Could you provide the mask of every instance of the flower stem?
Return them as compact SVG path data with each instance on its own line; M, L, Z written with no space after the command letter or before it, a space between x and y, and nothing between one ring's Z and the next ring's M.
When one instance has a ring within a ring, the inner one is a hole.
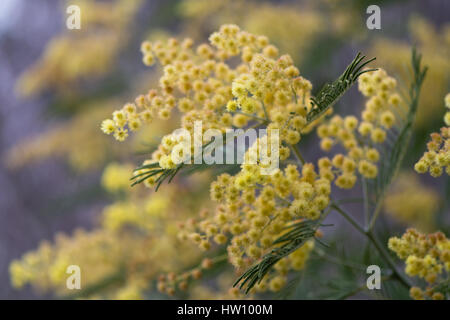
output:
M264 112L266 120L267 121L269 122L270 121L268 113L266 108L264 104L264 102L262 102L262 108Z
M362 179L362 187L364 203L364 214L365 224L366 228L368 226L370 217L369 216L369 205L368 190L367 181L363 176Z
M384 248L379 242L376 238L372 230L365 230L361 227L357 221L353 219L350 215L335 203L330 206L334 209L344 217L348 221L362 234L372 243L379 253L381 257L382 257L392 270L394 275L405 287L409 288L413 285L408 282L410 281L402 274L398 271L394 262Z
M355 295L368 289L366 284L364 284L359 287L349 292L348 292L338 298L341 300L349 298ZM388 280L393 276L391 275L384 275L386 276L381 277L381 281L385 281Z
M306 163L303 157L298 149L297 145L291 145L291 149L292 149L295 155L299 162L303 165Z
M246 116L255 120L262 121L263 123L267 123L268 119L266 119L259 117L255 115L250 114L242 112L242 111L237 110L232 113L233 112L228 112L232 114L234 113L235 114L240 114Z

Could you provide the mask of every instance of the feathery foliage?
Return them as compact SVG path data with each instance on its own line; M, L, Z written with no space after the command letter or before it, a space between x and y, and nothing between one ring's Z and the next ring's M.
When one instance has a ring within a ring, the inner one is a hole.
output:
M135 171L142 170L151 169L143 173L138 174L129 179L133 181L131 186L144 182L147 179L155 175L160 174L156 181L156 192L163 182L167 179L169 184L184 165L183 163L179 164L175 169L164 169L159 166L159 163L151 163L153 164L144 165L139 167L135 169Z
M368 72L374 71L378 69L370 69L362 70L365 66L376 59L376 57L366 61L363 61L366 56L361 55L359 52L354 59L339 78L330 84L325 84L323 88L318 93L316 96L311 98L312 108L307 115L308 122L312 122L323 114L337 102L343 95L356 81L361 74Z
M256 264L249 269L236 280L233 286L240 284L238 288L243 289L245 286L245 293L247 293L258 283L259 283L278 261L287 256L302 246L307 240L314 238L317 229L320 225L321 218L320 220L316 221L305 220L294 224L289 227L287 232L275 240L272 244L281 245L274 249L268 254L265 255L260 262Z
M421 67L421 55L417 53L415 47L412 51L412 70L413 74L409 92L409 99L408 103L409 107L408 113L405 120L400 129L397 133L393 132L393 137L390 138L392 144L387 144L386 148L382 150L381 155L379 173L377 177L373 182L369 184L369 194L375 204L375 209L369 227L371 230L381 209L381 207L386 190L400 169L403 159L406 153L413 130L412 127L415 116L417 112L420 90L427 72L427 67Z

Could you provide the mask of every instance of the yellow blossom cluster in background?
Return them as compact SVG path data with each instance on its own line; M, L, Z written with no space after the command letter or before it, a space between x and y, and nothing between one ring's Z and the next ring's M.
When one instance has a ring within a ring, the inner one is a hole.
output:
M112 193L120 192L124 192L131 191L130 184L129 180L130 174L133 170L133 166L131 165L122 164L114 163L109 163L105 168L101 180L102 185L105 190Z
M424 63L429 66L428 76L424 83L415 124L416 128L427 129L433 121L438 121L442 110L442 102L441 97L445 95L448 90L450 82L448 71L450 67L450 61L448 57L450 54L450 23L443 24L441 28L437 29L428 21L425 18L415 15L409 17L409 31L412 41L423 54ZM403 79L407 79L410 75L409 71L404 66L410 55L410 44L395 39L391 39L384 36L381 36L372 42L370 51L372 55L376 56L381 66L396 73Z
M117 53L128 44L123 35L130 29L130 22L140 7L141 0L126 1L116 0L108 3L91 0L85 0L78 3L82 12L82 29L75 32L63 33L55 36L46 47L46 53L24 73L17 85L24 95L35 94L46 88L53 89L65 94L73 91L74 80L86 78L90 73L101 69L106 72ZM180 1L179 14L188 20L183 24L183 30L190 34L196 34L204 27L210 30L218 26L221 22L232 21L243 23L247 29L258 34L268 34L283 51L292 52L294 62L301 62L301 55L314 45L314 39L324 31L322 25L326 20L333 25L332 29L347 34L349 28L341 28L349 19L337 19L345 12L347 16L351 10L333 10L331 17L322 17L326 13L317 9L314 2L309 3L298 10L293 10L291 5L275 5L258 1L253 2L236 0L219 2L195 0ZM83 104L80 113L74 116L61 127L54 128L36 137L27 138L9 151L7 157L8 166L19 167L54 156L65 156L71 165L79 171L86 171L102 165L106 155L115 155L117 148L103 139L90 133L97 127L87 118L92 117L93 123L107 103L110 107L118 103L113 100L107 101L95 101ZM275 29L271 22L274 18L284 15L290 18L280 20ZM119 41L116 45L108 42L111 34ZM97 31L101 31L102 42L97 40ZM254 10L240 10L251 5ZM72 49L80 42L80 50ZM73 141L70 148L64 141ZM77 61L82 61L83 66L80 68ZM297 27L293 28L291 23L295 23ZM71 128L77 128L73 134ZM168 33L164 31L165 39ZM240 18L237 12L243 15ZM339 23L333 21L343 20ZM72 77L73 72L78 73Z
M127 239L122 239L119 243L113 234L101 231L88 233L80 230L75 232L71 238L61 235L56 237L54 244L46 242L41 243L37 250L25 254L21 260L13 261L10 266L10 270L13 286L20 288L31 282L38 290L47 291L51 289L62 295L70 292L66 287L66 270L69 265L79 265L82 271L83 281L83 285L88 286L101 280L105 277L110 276L118 271L120 256L126 253L127 249L126 247L131 244Z
M359 13L352 6L341 5L328 1L310 0L299 3L278 3L256 0L228 0L220 1L198 0L182 0L177 8L181 17L188 21L183 28L187 34L197 39L202 37L201 30L208 32L217 29L220 25L228 23L240 24L242 28L256 34L263 34L269 37L281 51L290 53L296 64L304 63L308 54L322 37L331 35L335 40L345 36L358 36L365 31L352 27L352 22L359 17Z
M386 213L401 223L414 227L422 231L431 231L435 226L435 218L441 201L439 193L435 190L421 183L419 178L413 173L402 172L398 177L385 197L384 206Z
M439 291L439 287L433 287L433 285L443 281L442 277L448 281L448 273L450 270L450 241L443 233L439 232L432 234L423 234L413 229L408 229L401 238L395 237L390 238L388 244L389 248L397 254L400 259L405 260L406 265L405 272L412 277L416 276L425 280L429 286L424 292L419 287L412 287L410 291L411 297L415 299L421 299L430 298L440 300L446 297Z
M32 137L26 138L21 141L8 150L2 155L7 166L12 169L18 169L34 163L57 157L65 160L79 173L102 168L111 157L120 159L125 147L114 142L103 135L98 135L98 123L104 118L104 114L112 111L113 106L119 103L120 99L107 99L105 100L95 100L84 105L83 109L76 114L71 119ZM134 136L131 144L127 146L131 153L144 151L151 144L157 145L161 133L170 129L174 126L168 122L159 122L147 127ZM153 140L148 138L154 136Z
M46 131L46 132L23 140L14 146L5 154L6 162L9 167L14 169L21 168L31 163L52 157L58 157L65 158L70 165L78 171L84 171L98 167L104 164L110 154L117 154L119 149L107 140L94 134L99 128L93 124L98 123L99 119L105 111L111 109L110 104L115 103L115 99L104 101L97 101L91 105L87 105L89 108L73 117L69 123L64 123Z
M89 77L98 77L110 71L119 51L126 42L128 27L140 5L142 0L115 0L111 2L100 2L93 0L83 0L76 3L81 9L81 29L74 32L65 32L51 39L40 59L22 75L17 85L19 91L24 97L39 93L50 88L61 94L67 94L72 93L81 80L85 80Z
M30 283L37 291L50 292L62 297L72 297L74 292L66 288L67 270L68 265L77 265L81 268L82 289L76 297L89 298L130 299L142 299L147 293L157 292L151 281L161 274L175 271L180 272L201 261L200 251L191 245L179 240L177 234L177 221L186 219L197 206L195 196L198 188L193 189L194 198L188 196L187 190L174 186L166 189L164 193L153 193L149 195L147 190L134 190L103 209L100 227L90 231L77 230L72 236L58 235L53 243L42 242L37 250L26 253L22 258L11 263L10 270L12 284L18 289ZM115 192L129 182L131 171L129 166L111 165L105 170L102 180L106 189ZM165 294L172 294L171 290L165 290Z
M441 127L440 133L431 133L431 140L427 144L428 151L424 153L420 160L415 164L414 169L419 173L425 173L429 171L430 175L435 178L441 176L444 168L446 174L450 176L450 111L446 111L444 118L445 126ZM445 96L445 105L447 109L450 109L450 93Z

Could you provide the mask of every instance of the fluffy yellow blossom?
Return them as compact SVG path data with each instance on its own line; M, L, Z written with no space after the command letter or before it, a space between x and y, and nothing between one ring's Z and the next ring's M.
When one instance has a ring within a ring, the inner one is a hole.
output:
M25 254L18 260L13 261L10 266L11 283L18 289L30 283L35 290L54 293L59 297L72 297L114 299L142 299L144 291L155 290L151 280L156 279L159 274L172 270L181 271L195 263L201 263L200 252L177 238L177 221L186 219L189 215L187 208L195 208L192 198L184 194L185 190L174 187L163 194L153 194L142 197L138 191L128 193L119 201L104 208L101 225L90 231L76 230L73 235L58 235L53 242L42 242L38 248ZM75 293L66 287L68 265L78 265L81 270L81 290ZM102 283L110 284L107 290L89 290ZM205 268L211 265L205 262L201 265ZM169 294L168 290L163 292Z
M77 3L81 11L81 22L82 28L76 32L69 30L64 31L51 39L42 55L20 78L17 84L18 90L24 96L40 93L48 89L52 89L60 95L68 95L78 89L80 81L94 77L99 77L108 73L116 60L121 48L129 41L130 23L141 5L143 0L115 0L107 2L102 2L91 0L82 0ZM73 3L69 1L63 1L67 2L66 7Z
M142 290L137 284L131 284L119 290L118 291L115 297L115 299L120 300L141 300L143 299Z
M102 176L102 185L107 191L112 192L125 191L129 190L130 182L130 176L133 169L132 165L123 165L115 163L110 163L105 169Z
M448 280L444 277L450 271L450 241L443 233L439 232L427 235L419 232L414 229L408 229L401 238L395 237L390 238L388 244L389 248L396 253L399 258L406 262L405 272L412 277L416 276L422 278L428 283L429 287L426 293L433 299L440 299L443 295L432 288L432 286ZM419 288L412 288L410 292L411 296L415 299L423 299L425 296Z
M220 175L210 188L211 198L218 203L215 213L184 230L179 236L190 238L202 248L206 240L209 243L224 244L218 237L229 238L227 249L229 259L234 266L239 269L250 265L259 259L273 248L272 242L283 233L286 226L299 219L306 218L313 220L319 218L322 211L329 205L330 181L319 176L315 170L313 164L305 164L300 173L295 165L288 165L283 172L278 169L271 175L261 175L258 165L242 165L242 171L235 176L224 174ZM263 280L269 285L256 287L256 291L261 291L262 287L277 292L284 284L284 276L288 270L299 270L303 268L309 253L315 243L311 241L287 257L279 261L275 268L276 272L267 279ZM293 198L292 204L288 199Z
M447 175L450 175L450 128L448 120L450 117L450 111L446 111L444 118L445 126L441 127L440 133L431 133L431 140L427 144L427 148L428 150L414 166L415 171L422 174L428 172L429 172L432 177L440 177L444 170ZM450 93L445 96L445 107L450 110Z
M321 149L328 152L336 145L340 145L346 150L346 154L338 154L333 157L332 167L321 168L322 176L326 176L333 180L333 174L338 173L334 183L339 187L346 189L352 188L356 182L358 174L369 179L376 178L378 173L377 163L380 157L377 145L383 144L387 138L388 130L396 126L397 118L395 114L404 115L405 109L401 109L401 101L396 90L396 82L394 78L388 76L384 70L380 69L374 72L362 74L358 79L359 90L368 98L365 108L361 114L362 122L354 116L341 117L337 114L317 127L317 134L321 140L320 145Z
M299 71L293 64L292 58L288 55L279 55L277 48L269 43L267 38L242 31L237 25L224 25L209 37L210 44L201 44L196 47L190 38L181 41L171 38L166 41L144 42L141 47L143 55L153 55L163 66L163 74L160 79L158 88L149 90L146 95L139 95L133 103L127 103L119 110L114 111L111 119L104 120L101 126L104 133L111 134L119 141L125 140L131 132L137 131L157 118L167 121L175 107L182 112L181 125L193 138L196 120L202 122L202 133L209 129L214 129L224 132L232 127L243 128L256 121L256 125L266 125L269 130L277 129L280 133L280 142L278 151L282 159L286 159L290 154L288 146L296 145L301 139L302 130L307 126L306 115L311 106L310 101L312 86L310 82L299 75ZM187 159L194 156L194 145L180 136L173 133L164 136L158 148L143 165L158 163L162 169L175 169L180 159ZM146 185L154 185L160 175L155 175L146 181ZM240 64L228 64L228 60L233 57L240 58ZM137 176L145 174L146 169L135 171ZM244 178L239 178L236 183L244 185ZM192 151L186 154L186 147ZM173 157L176 153L178 160Z
M448 41L450 34L450 25L448 22L443 24L438 28L430 21L419 15L413 13L408 19L408 38L416 45L418 50L423 54L423 60L425 65L430 66L426 77L433 80L424 82L419 101L417 115L414 125L419 128L424 130L428 130L429 124L435 122L441 113L441 108L442 102L441 97L448 92L449 84L448 71L450 67L450 61L448 57L450 54L450 41ZM408 69L404 67L404 62L409 59L411 50L410 43L396 38L378 37L371 45L371 54L377 57L377 61L385 68L398 75L398 78L405 79L410 75ZM392 103L399 99L391 97Z
M398 176L385 198L384 205L386 213L398 221L414 227L424 231L431 230L434 226L434 219L438 209L440 200L439 193L428 186L421 184L416 175L403 173Z
M27 283L31 283L36 287L42 290L52 289L61 294L70 294L70 290L66 289L66 270L69 265L78 265L81 270L83 278L83 284L86 286L116 273L118 264L118 259L124 252L127 241L124 239L119 243L110 233L101 231L89 233L82 231L77 231L72 238L60 235L56 239L55 244L51 245L45 242L35 251L25 254L21 260L17 260L12 263L10 267L12 282L16 287L21 287Z

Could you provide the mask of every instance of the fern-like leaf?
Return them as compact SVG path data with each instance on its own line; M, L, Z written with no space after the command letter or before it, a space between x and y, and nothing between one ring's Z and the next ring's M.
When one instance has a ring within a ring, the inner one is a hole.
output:
M413 122L417 112L420 90L427 72L427 67L421 67L421 57L414 48L412 51L412 70L413 74L409 92L409 99L408 103L409 107L408 113L405 120L397 134L391 131L393 144L386 144L385 148L381 153L379 172L376 179L368 184L368 193L372 198L375 208L369 227L372 228L381 208L385 194L389 186L399 171L408 147L411 137L413 129Z
M320 224L320 221L313 221L305 220L290 226L287 232L275 240L273 244L279 244L280 246L275 248L269 253L264 256L261 261L253 266L249 269L237 279L233 286L237 286L239 283L239 288L242 289L245 287L245 293L248 293L256 284L260 282L278 261L292 253L303 245L307 240L314 238L315 233Z
M157 191L163 182L168 179L168 183L170 183L179 171L183 168L184 164L179 164L176 168L172 169L166 169L160 168L158 163L153 163L153 164L141 166L135 169L135 171L146 170L145 172L138 174L133 176L130 180L133 181L131 185L132 186L139 184L143 182L152 176L159 175L156 181L156 187L155 191Z
M326 84L318 93L316 96L311 98L312 102L311 101L312 109L308 112L307 117L308 122L311 122L315 120L323 114L337 102L340 97L354 84L360 75L367 72L374 71L378 69L370 69L362 70L365 66L377 58L373 58L364 62L365 57L359 52L354 59L339 78L330 84Z

